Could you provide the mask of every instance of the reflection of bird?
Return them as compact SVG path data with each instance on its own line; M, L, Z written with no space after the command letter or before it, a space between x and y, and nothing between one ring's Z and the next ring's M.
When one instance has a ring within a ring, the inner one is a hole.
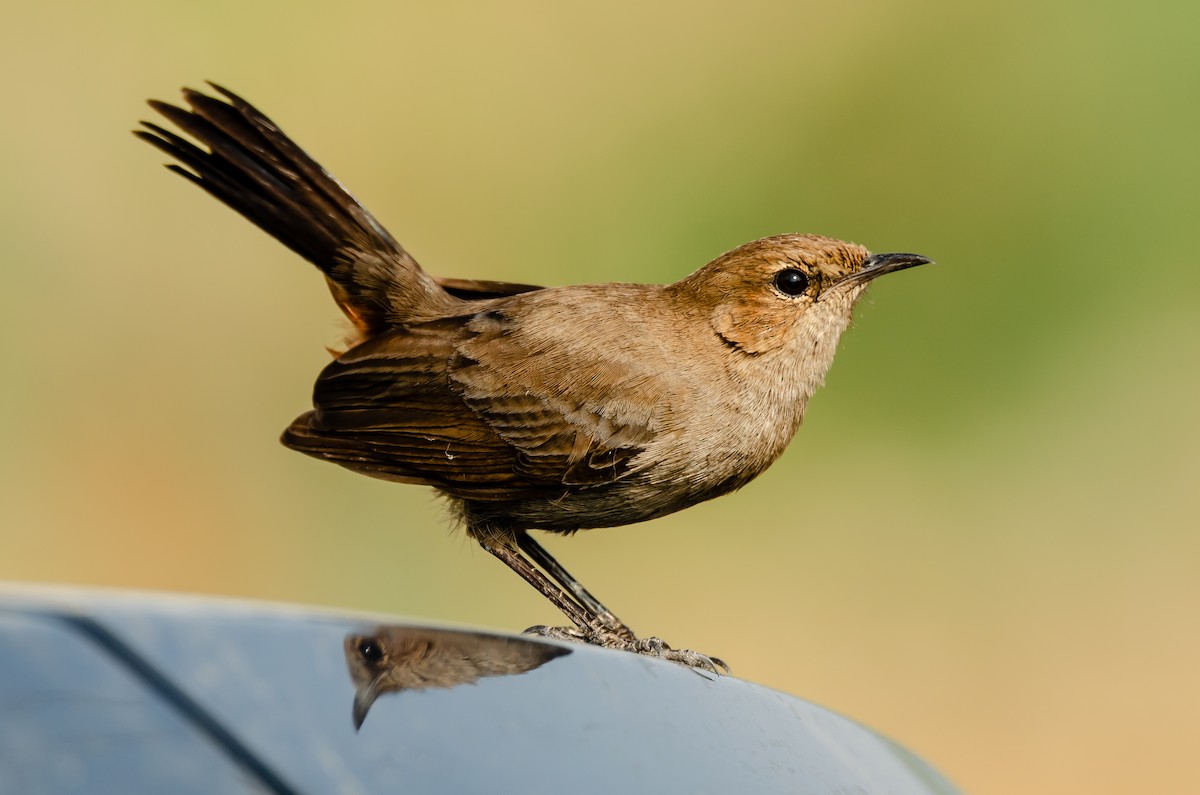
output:
M814 235L787 235L746 243L672 285L610 284L541 289L524 285L432 278L348 192L260 112L232 93L215 86L227 102L185 89L188 110L152 100L151 106L211 149L207 152L154 124L137 133L187 166L171 166L319 267L356 331L350 347L320 374L314 393L315 410L301 415L282 436L287 446L375 477L432 486L452 499L470 535L558 606L586 640L712 667L712 660L636 636L528 535L532 529L562 532L628 524L662 516L741 487L762 472L780 455L799 425L809 398L822 381L855 305L871 279L929 261L913 254L872 255L860 246Z
M348 636L345 641L345 656L351 679L356 689L352 714L356 728L360 727L374 701L383 693L434 688L447 688L473 683L482 678L522 674L537 668L551 660L570 653L569 649L542 642L467 632L396 626L378 628L369 634Z

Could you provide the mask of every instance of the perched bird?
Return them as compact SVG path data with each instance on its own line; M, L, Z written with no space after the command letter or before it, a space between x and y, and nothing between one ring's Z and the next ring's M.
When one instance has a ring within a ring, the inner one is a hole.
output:
M912 253L871 254L861 246L817 235L787 234L743 244L673 284L599 284L552 287L433 277L342 186L261 112L232 92L212 84L223 99L184 89L186 109L151 99L149 105L208 150L148 121L136 134L180 161L170 166L317 266L354 329L348 348L319 374L311 410L296 418L281 439L291 448L377 478L433 487L450 498L468 534L557 605L575 628L545 631L715 669L716 659L669 647L655 638L640 639L575 579L529 534L532 529L563 533L649 520L733 491L759 475L782 453L799 426L808 400L822 382L856 303L875 277L930 261Z

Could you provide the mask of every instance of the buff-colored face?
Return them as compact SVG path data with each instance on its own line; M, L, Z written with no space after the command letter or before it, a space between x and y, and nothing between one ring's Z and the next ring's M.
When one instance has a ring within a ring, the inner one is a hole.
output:
M816 235L786 235L753 241L723 255L679 284L691 297L712 308L711 321L715 332L726 342L744 353L761 354L806 344L805 335L820 334L827 327L843 327L867 284L878 275L927 262L927 258L906 254L874 255L859 245Z

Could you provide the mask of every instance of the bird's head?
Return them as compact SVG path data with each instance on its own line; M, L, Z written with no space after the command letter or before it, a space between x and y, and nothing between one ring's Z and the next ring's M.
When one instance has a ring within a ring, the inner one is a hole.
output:
M853 307L871 281L880 275L931 262L921 255L901 253L873 254L859 245L817 235L789 234L752 241L724 254L670 288L686 300L706 312L713 331L728 345L749 356L794 352L811 355L824 348L836 346L837 338L849 323Z

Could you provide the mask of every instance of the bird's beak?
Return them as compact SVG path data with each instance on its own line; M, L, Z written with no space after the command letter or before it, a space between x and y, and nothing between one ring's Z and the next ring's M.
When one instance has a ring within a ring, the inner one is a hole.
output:
M360 729L370 708L378 697L383 675L381 674L369 683L356 691L353 702L352 717L356 731Z
M933 260L920 255L908 253L886 253L872 255L867 259L861 269L843 278L837 282L836 286L840 287L866 283L882 275L924 264L931 264Z

